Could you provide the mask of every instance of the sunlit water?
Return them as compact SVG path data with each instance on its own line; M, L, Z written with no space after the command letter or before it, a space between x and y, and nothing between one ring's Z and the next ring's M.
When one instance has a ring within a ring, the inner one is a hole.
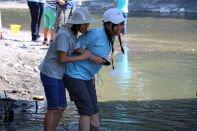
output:
M96 77L97 90L100 107L101 130L112 131L149 130L197 130L197 101L196 96L197 86L197 34L197 20L192 17L187 18L167 18L165 13L165 18L149 14L145 16L135 16L129 17L128 24L128 30L127 35L122 38L124 42L125 54L121 54L118 48L114 56L115 70L112 70L112 66L103 67L102 71ZM35 113L35 102L29 102L24 110L19 107L15 112L15 123L12 123L12 126L6 126L1 120L0 129L5 130L12 127L17 130L43 130L43 118L46 110L45 103L40 102L38 113ZM78 130L78 116L75 108L73 104L69 102L68 107L60 121L58 130ZM14 19L11 12L4 11L2 20L5 27L9 27L9 23L18 23L22 24L22 29L28 29L29 23L28 11L17 11L19 19ZM93 27L100 25L101 17L97 16L95 17L98 21ZM25 17L24 21L20 20ZM116 42L117 48L119 43Z

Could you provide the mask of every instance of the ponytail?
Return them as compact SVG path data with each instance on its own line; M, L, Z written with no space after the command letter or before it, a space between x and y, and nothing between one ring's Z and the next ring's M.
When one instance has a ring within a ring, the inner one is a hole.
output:
M120 45L122 53L124 54L124 49L122 45L122 43L121 36L119 34L118 38Z
M106 26L111 23L112 25L112 30L114 33L114 27L117 25L110 22L104 22L103 24L106 35L109 41L109 46L111 46L112 50L111 57L112 67L114 71L114 67L113 60L112 56L114 52L114 40L113 42L112 37L108 30ZM124 49L122 45L122 42L121 37L119 34L118 38L120 45L122 53L124 54Z
M114 49L113 44L114 46L114 40L113 42L112 37L109 32L106 26L110 23L112 22L104 22L103 24L105 32L109 42L109 47L110 45L112 49L111 56L112 69L114 70L115 69L114 66L112 55L113 55Z
M113 48L114 42L112 39L112 36L111 36L109 31L108 30L106 26L111 22L105 22L104 24L103 22L104 29L106 34L109 41L109 46L113 47L112 48L112 54L114 51L114 46Z
M120 45L122 53L124 54L124 49L122 45L122 43L121 36L119 34L118 38ZM114 27L118 25L117 24L113 24L112 22L112 30L114 33Z

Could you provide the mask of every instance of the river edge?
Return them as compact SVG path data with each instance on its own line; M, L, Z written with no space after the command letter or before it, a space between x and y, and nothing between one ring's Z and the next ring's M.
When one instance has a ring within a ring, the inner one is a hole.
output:
M0 7L1 5L0 10L3 9L11 9L9 8L16 9L27 9L28 7L27 3L25 2L10 1L9 1L0 1Z
M0 89L1 97L4 97L4 91L6 91L7 96L10 98L18 100L32 100L32 98L36 95L43 95L42 86L40 81L39 74L38 66L44 57L48 48L47 46L43 46L41 40L37 42L33 42L29 40L31 35L29 31L21 31L17 34L14 34L8 29L3 28L3 38L0 42L0 46L1 50L0 55L0 73L1 71L0 80L1 87Z

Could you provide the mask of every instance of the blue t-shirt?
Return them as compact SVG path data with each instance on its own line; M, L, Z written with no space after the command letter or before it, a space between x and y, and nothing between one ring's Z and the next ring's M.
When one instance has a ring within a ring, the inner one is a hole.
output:
M124 13L128 13L128 6L129 0L116 0L116 4L117 8L118 9Z
M86 33L79 37L78 42L80 43L80 47L86 49L87 49L94 55L100 57L107 58L111 50L111 46L105 32L104 28L96 28L98 29L94 29L90 30ZM71 77L84 80L89 80L93 78L96 73L98 73L98 72L102 66L102 65L94 63L90 59L86 59L84 60L75 62L67 64L66 71L65 69L65 74L69 75Z

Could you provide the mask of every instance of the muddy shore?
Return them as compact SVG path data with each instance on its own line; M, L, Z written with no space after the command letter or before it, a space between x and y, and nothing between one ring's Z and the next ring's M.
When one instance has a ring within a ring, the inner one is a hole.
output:
M49 47L43 46L41 41L35 42L30 41L30 36L31 36L30 32L25 31L21 31L17 34L13 34L9 29L3 29L3 38L0 42L0 50L1 48L0 55L0 73L1 71L0 78L0 93L2 98L5 90L8 96L9 97L14 99L31 100L33 96L37 95L41 95L43 94L41 82L40 82L38 66L43 58L48 48Z

